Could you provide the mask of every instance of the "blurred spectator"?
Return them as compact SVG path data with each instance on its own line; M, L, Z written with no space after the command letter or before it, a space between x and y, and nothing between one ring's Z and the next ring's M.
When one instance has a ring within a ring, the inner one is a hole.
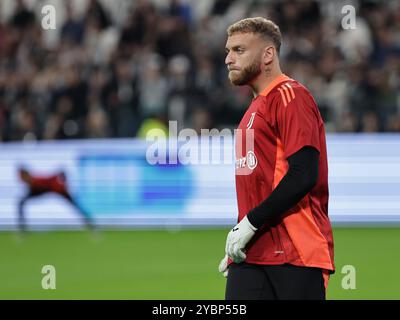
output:
M212 119L210 112L205 108L199 107L198 107L193 111L191 119L191 128L193 128L199 136L201 135L201 131L202 129L206 129L210 130L213 128Z
M17 0L16 2L16 6L14 14L11 20L11 24L16 28L21 31L21 32L30 27L34 24L35 20L35 16L34 13L27 8L23 0Z
M378 117L375 113L371 111L371 112L364 113L362 117L361 130L362 132L367 133L379 132L380 130L380 126Z
M135 7L131 8L129 14L121 31L119 47L122 52L129 51L126 53L131 54L130 49L139 46L144 45L148 42L154 41L156 34L156 21L159 19L157 10L152 3L147 0L137 0Z
M168 10L168 14L172 17L176 17L180 19L183 22L188 25L190 25L192 21L192 13L190 5L182 2L184 1L176 0L170 0L170 2Z
M108 86L107 101L107 111L110 118L112 132L112 136L117 137L133 137L136 133L138 126L140 125L139 120L137 107L138 105L138 85L136 77L136 66L129 60L120 58L122 59L115 61L115 68L113 71L113 77Z
M141 80L139 86L139 111L142 118L150 117L158 115L164 115L166 112L166 104L168 93L168 83L162 71L163 66L161 57L155 54L148 56L141 74Z
M36 124L36 120L33 112L29 110L25 104L25 100L22 100L23 105L18 106L18 107L12 115L12 119L13 125L15 129L12 133L11 140L37 140Z
M396 132L400 132L400 115L397 115L390 118L388 124L388 131Z
M109 19L108 15L102 5L98 0L89 0L89 4L86 13L85 17L86 23L92 23L97 25L100 30L102 30L108 27L111 23Z
M85 136L88 138L105 138L110 136L109 128L108 123L108 118L106 114L103 109L97 106L93 106L95 107L90 108L88 115L87 114L85 129L86 129Z
M67 41L73 44L80 45L82 42L84 33L84 29L85 25L84 22L77 19L74 14L72 4L68 1L66 4L66 16L67 14L66 20L63 25L61 31L61 41L63 42Z
M168 119L178 122L178 131L184 127L184 123L189 110L190 104L191 85L190 73L191 63L188 57L184 55L176 55L170 59L167 68L169 80L168 81L169 93L167 111Z
M347 113L342 114L340 124L337 129L338 132L356 132L358 129L358 123L357 119L355 115L349 112L345 112Z

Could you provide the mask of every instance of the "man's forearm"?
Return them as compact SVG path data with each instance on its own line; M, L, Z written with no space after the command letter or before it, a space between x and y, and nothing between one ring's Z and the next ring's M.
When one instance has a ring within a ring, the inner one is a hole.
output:
M257 229L266 224L272 224L281 217L284 213L295 205L315 186L318 176L318 169L319 153L315 148L309 147L305 147L300 150L288 158L289 166L289 170L267 199L266 199L259 205L250 211L247 216L250 223Z

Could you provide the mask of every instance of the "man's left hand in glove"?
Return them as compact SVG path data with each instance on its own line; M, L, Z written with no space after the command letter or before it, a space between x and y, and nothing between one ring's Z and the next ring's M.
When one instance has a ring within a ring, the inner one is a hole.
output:
M232 262L238 263L242 262L246 259L246 255L244 251L247 244L254 235L257 230L248 220L247 216L245 216L229 233L227 237L226 246L225 250L227 255L234 261Z

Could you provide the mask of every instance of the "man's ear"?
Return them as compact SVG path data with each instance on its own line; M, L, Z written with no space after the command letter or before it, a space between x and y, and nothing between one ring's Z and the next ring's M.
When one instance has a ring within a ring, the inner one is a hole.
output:
M268 46L264 48L263 57L263 62L265 65L269 65L273 61L276 54L276 50L274 46Z

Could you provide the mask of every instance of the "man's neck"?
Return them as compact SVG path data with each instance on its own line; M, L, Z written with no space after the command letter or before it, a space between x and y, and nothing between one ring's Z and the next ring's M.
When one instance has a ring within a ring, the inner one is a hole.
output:
M268 71L263 74L260 74L258 78L250 85L253 91L253 93L254 97L258 96L274 79L282 74L282 72L279 67L278 69Z

